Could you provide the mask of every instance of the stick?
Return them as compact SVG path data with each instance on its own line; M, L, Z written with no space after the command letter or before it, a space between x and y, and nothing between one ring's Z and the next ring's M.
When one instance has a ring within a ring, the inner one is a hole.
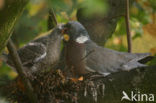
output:
M131 37L130 27L129 18L129 0L126 0L126 11L125 20L126 24L127 36L128 52L130 52L131 54L132 50L132 45L131 40L132 42Z
M88 52L85 57L84 57L80 60L82 61L86 58L92 53L96 50L92 50Z
M16 70L20 77L22 81L22 83L23 83L26 90L26 92L25 90L26 94L28 97L31 103L37 103L37 96L36 96L34 92L33 94L33 89L30 82L26 77L25 72L22 70L24 70L20 59L18 55L15 47L12 41L11 42L11 38L8 42L7 47L10 54L13 62L15 65Z

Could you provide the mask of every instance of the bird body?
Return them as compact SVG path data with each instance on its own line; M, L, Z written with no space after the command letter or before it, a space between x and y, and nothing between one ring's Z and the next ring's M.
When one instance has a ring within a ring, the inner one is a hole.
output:
M85 28L79 22L73 21L71 21L64 26L66 29L67 27L66 35L67 33L70 37L70 40L65 42L66 52L67 52L66 59L68 61L67 65L72 65L75 71L76 75L84 74L90 72L96 72L105 76L109 75L109 74L123 70L126 71L128 71L134 68L138 67L147 66L137 61L139 61L151 55L148 53L132 53L120 52L99 46L94 42L91 40Z
M30 42L23 47L17 50L17 52L21 60L23 66L26 73L31 74L35 72L37 72L48 69L48 68L52 68L53 65L59 60L61 49L60 50L62 38L61 31L61 24L52 30L49 35L44 36ZM6 58L5 60L7 64L13 68L14 68L14 65L12 60L10 54L9 54L4 57Z

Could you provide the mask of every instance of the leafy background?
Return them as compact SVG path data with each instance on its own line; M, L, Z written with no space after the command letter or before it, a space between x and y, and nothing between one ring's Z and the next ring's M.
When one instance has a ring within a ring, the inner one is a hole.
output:
M93 12L106 12L109 8L107 4L108 3L103 3L102 4L103 0L31 0L28 5L27 5L25 10L19 21L16 25L12 38L13 39L18 49L28 42L38 36L43 35L48 31L47 23L48 17L48 12L49 8L53 8L56 14L57 19L59 23L65 23L69 21L70 20L77 20L76 15L77 9L82 6L87 6L89 9L85 11L86 15L88 16ZM137 53L149 52L153 54L151 55L156 55L156 0L133 0L132 4L130 8L130 21L132 37L132 52L139 52ZM124 17L120 17L116 29L113 35L108 41L105 46L106 47L116 50L121 51L127 51L126 30ZM14 71L10 69L7 65L0 60L0 78L11 79L15 78L17 75ZM155 60L150 63L151 64L155 64L156 60ZM2 99L0 97L0 103L1 103ZM0 2L1 6L3 2ZM0 79L0 83L2 82Z

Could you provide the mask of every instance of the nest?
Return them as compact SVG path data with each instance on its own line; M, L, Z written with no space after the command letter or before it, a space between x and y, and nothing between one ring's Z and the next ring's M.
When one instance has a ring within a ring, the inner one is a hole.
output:
M85 76L83 80L74 81L70 79L65 77L61 70L56 70L52 71L43 73L35 74L34 73L33 77L29 78L32 85L34 89L34 91L37 95L38 99L38 103L78 103L79 99L83 96L84 97L88 95L92 96L94 101L97 101L97 95L100 94L104 95L104 85L101 80L95 81L94 82L93 78L90 78L90 75ZM7 96L11 102L25 103L29 103L28 99L25 93L25 89L19 77L17 77L16 80L12 81L5 87L7 91L8 90L11 88L13 88L9 91L9 95Z

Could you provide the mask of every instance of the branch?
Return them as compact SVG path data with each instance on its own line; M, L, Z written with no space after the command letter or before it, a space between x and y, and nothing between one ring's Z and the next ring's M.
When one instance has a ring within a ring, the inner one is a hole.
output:
M17 53L14 45L12 41L10 40L9 39L7 46L9 52L13 61L13 62L15 65L16 70L22 80L23 83L26 90L26 92L25 90L26 94L28 97L31 103L37 103L37 96L33 93L33 89L30 82L27 78L24 71L23 70L25 69L23 69L21 61Z
M84 57L80 60L82 61L88 57L91 53L95 52L94 48L93 50L89 51L85 56L86 57Z
M132 42L131 37L130 27L129 18L129 0L126 0L126 12L125 19L127 32L127 40L128 48L128 52L130 52L131 54L132 50L132 45L131 40Z
M4 6L0 11L0 54L1 52L6 45L7 42L11 34L13 28L16 22L19 18L23 11L25 6L28 2L30 0L4 0L5 4L4 2Z
M87 95L85 96L81 95L81 97L79 97L79 103L96 103L93 101L97 99L97 103L129 103L129 101L125 100L121 101L122 96L123 96L122 92L124 91L129 95L127 96L131 97L131 91L133 91L136 95L139 91L141 93L138 95L145 94L155 94L156 92L156 83L155 78L156 80L155 74L156 76L156 69L155 71L156 66L155 64L155 66L145 67L134 69L128 72L124 71L117 73L112 74L104 78L100 78L96 79L93 80L94 86L92 87L97 89L95 90L97 93L96 98L92 95L89 93L94 93L94 91L88 90L86 92ZM84 94L83 92L79 93L80 94ZM144 99L143 102L146 102ZM103 90L103 86L104 84L104 88Z

